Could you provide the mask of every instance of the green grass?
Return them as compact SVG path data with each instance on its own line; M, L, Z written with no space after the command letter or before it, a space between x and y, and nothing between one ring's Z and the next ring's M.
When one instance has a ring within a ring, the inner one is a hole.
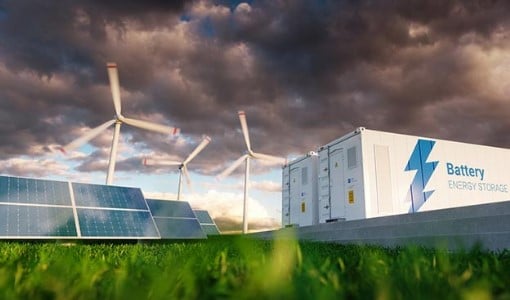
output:
M223 236L205 241L150 244L80 244L69 246L56 243L38 243L0 242L0 299L206 299L210 298L261 299L438 299L510 299L510 252L489 253L475 248L468 251L452 253L446 251L412 247L390 249L378 247L299 242L288 240L266 241L252 240L237 236Z

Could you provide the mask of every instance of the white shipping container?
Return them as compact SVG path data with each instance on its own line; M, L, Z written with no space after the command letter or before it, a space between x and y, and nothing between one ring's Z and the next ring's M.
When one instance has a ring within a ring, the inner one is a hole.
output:
M319 201L318 215L319 223L323 223L341 220L351 220L471 205L510 200L509 188L510 180L510 150L500 148L398 134L359 128L353 132L327 144L319 149L318 193ZM288 200L290 208L300 199L290 194Z
M318 207L317 178L318 154L314 152L310 152L305 156L295 159L283 167L282 202L282 227L293 226L306 226L318 224Z

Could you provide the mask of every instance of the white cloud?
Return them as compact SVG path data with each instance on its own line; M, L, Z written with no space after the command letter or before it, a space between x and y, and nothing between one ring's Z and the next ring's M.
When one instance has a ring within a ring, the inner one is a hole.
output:
M264 192L281 192L281 183L267 180L261 181L251 181L249 188L251 191L252 189L257 190ZM242 181L238 181L237 183L233 184L217 182L215 183L202 183L205 188L216 190L214 189L227 190L233 190L240 191L244 189L244 180Z
M193 15L200 18L210 17L215 18L225 18L229 16L230 14L230 10L228 7L216 5L212 5L206 1L201 1L196 4L196 6L195 4L191 10L192 15Z
M36 177L59 176L63 176L67 175L69 167L55 160L47 158L34 159L22 158L13 158L6 160L0 161L0 169L2 173L17 176L32 176Z
M252 182L251 187L251 188L266 192L281 192L282 188L281 187L281 183L267 180Z

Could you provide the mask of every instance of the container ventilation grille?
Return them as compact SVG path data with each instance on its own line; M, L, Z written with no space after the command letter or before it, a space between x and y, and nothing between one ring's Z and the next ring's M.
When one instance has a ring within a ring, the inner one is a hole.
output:
M347 149L347 158L348 168L351 169L357 167L357 157L356 152L357 154L356 147L354 146L352 147Z

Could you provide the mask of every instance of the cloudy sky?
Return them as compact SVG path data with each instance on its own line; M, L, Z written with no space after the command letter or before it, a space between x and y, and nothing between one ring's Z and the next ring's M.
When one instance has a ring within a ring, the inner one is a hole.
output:
M54 150L113 117L114 113L105 64L112 61L118 64L124 115L182 128L180 137L173 138L123 126L115 183L121 185L140 185L144 192L166 196L176 193L177 171L170 168L142 167L139 160L145 156L167 159L184 159L207 133L213 141L189 166L195 182L187 197L193 205L208 209L217 218L233 224L240 220L242 193L242 168L230 178L218 184L213 178L246 151L236 111L246 111L253 149L257 152L289 157L306 153L358 127L504 147L510 146L510 2L501 0L394 0L364 1L336 0L198 1L0 0L0 174L103 183L113 131L107 131L83 147L64 156ZM259 164L253 166L254 180L250 200L255 226L278 226L279 219L281 168Z

